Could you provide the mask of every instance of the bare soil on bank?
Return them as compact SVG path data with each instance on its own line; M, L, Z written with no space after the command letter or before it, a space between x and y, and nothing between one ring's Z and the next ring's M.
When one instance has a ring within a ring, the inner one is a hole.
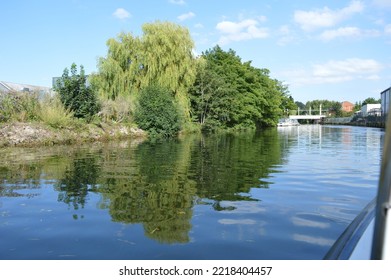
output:
M79 143L97 141L106 141L112 139L117 139L132 138L143 139L147 137L146 133L140 129L117 124L110 125L102 123L98 125L90 124L84 124L77 128L67 128L55 129L44 124L40 123L32 123L15 122L11 123L0 124L0 147L19 146L29 147L32 146Z

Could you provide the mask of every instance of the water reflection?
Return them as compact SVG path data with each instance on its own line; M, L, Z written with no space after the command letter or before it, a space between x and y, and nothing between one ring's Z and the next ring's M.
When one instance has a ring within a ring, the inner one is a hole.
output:
M265 181L272 166L281 162L281 151L276 130L269 130L262 134L214 135L210 137L195 135L182 140L151 144L146 142L131 148L128 143L96 144L92 147L81 146L74 148L73 153L66 151L66 157L60 156L64 150L60 148L41 154L41 150L37 148L35 158L33 149L20 149L20 156L29 154L29 160L13 163L1 167L1 178L3 178L0 191L0 196L11 196L24 195L18 189L28 190L28 196L36 195L31 191L40 187L40 180L43 176L47 182L51 182L58 195L57 201L67 204L72 211L72 216L77 220L76 210L84 208L89 198L90 193L100 194L99 209L108 209L113 222L136 224L142 224L146 236L163 243L186 243L190 241L189 233L192 227L191 220L193 213L192 209L195 204L212 206L215 211L232 211L238 208L234 201L259 201L248 194L251 188L267 188L269 184ZM243 219L234 223L248 224L249 219ZM14 150L7 159L14 159Z
M58 201L63 202L69 205L72 205L74 210L76 210L80 207L84 208L88 194L88 192L96 192L98 189L98 180L101 170L94 157L85 157L87 158L75 159L71 165L65 171L63 177L59 179L57 183L55 188L58 192Z
M293 237L294 240L311 244L322 246L330 247L333 245L334 241L333 239L321 237L316 237L308 235L296 234L294 234Z
M31 217L29 221L18 222L22 228L34 228L41 241L50 239L53 247L65 236L78 236L70 252L64 250L57 255L84 256L88 248L104 247L93 256L101 258L138 258L141 254L144 258L177 256L178 249L182 258L205 256L201 249L196 249L193 244L200 246L209 253L208 258L323 258L322 254L362 207L376 180L381 137L378 130L313 126L303 126L287 129L271 129L260 132L214 135L190 135L182 139L153 143L114 142L89 144L85 146L5 149L0 152L3 160L0 164L0 229L10 244L22 239L13 237L12 217L21 217L27 213L46 216L35 218L50 220L50 224L44 228ZM117 250L127 244L133 249L128 251ZM303 255L297 256L298 247L303 249ZM91 237L96 237L96 243L92 243ZM233 251L225 248L243 248ZM42 250L37 246L30 250ZM93 227L101 228L98 233ZM40 209L51 210L43 213ZM44 235L50 230L51 236ZM175 244L181 244L180 250Z

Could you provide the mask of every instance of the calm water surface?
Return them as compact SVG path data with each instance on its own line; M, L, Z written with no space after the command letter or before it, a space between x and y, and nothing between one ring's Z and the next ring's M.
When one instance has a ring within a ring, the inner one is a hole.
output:
M321 259L336 239L360 211L376 195L384 131L377 129L356 127L303 126L292 128L272 129L256 133L205 136L197 135L155 144L128 142L97 143L84 146L64 146L37 149L15 148L0 149L0 259L238 259Z

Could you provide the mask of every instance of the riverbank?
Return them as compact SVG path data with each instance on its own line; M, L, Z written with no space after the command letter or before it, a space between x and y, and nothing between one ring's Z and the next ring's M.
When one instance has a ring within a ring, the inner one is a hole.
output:
M138 128L128 126L121 124L109 124L105 123L93 124L80 123L80 125L58 129L53 128L41 122L12 122L8 123L0 124L0 148L4 147L15 146L31 147L32 146L49 146L59 144L69 144L99 141L104 141L116 139L133 138L140 140L143 140L147 138L146 132Z
M366 117L356 117L334 118L326 118L320 123L324 124L339 125L360 126L366 127L385 128L386 121L385 123L385 117L377 116L368 116Z

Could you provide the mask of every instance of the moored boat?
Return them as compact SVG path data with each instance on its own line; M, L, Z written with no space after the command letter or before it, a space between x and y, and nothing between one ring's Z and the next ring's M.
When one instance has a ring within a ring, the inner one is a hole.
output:
M277 124L278 127L286 127L295 126L299 126L300 124L297 120L286 118L281 118Z

